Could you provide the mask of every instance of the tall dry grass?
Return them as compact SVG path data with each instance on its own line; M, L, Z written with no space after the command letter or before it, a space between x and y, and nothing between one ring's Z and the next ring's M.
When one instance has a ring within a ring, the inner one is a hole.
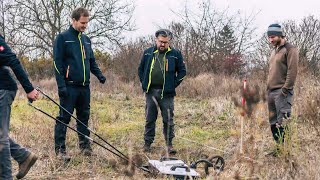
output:
M226 161L225 170L219 175L212 175L206 179L320 179L318 168L320 164L320 144L317 140L319 136L318 129L320 129L319 118L319 79L303 72L298 75L295 91L292 120L290 126L290 134L283 149L283 155L277 158L264 155L275 147L268 122L268 112L265 100L266 90L265 77L257 75L246 80L251 87L259 87L258 95L260 100L252 104L251 116L241 116L242 109L234 104L233 100L240 102L242 95L242 79L226 76L210 74L203 74L193 78L186 78L178 88L175 107L176 136L174 143L179 152L177 157L188 162L196 160L207 155L222 155ZM25 97L21 88L14 108L12 133L17 140L31 148L39 154L41 158L34 169L29 173L29 178L36 179L98 179L112 178L117 179L148 179L152 178L136 170L135 175L126 170L126 166L118 158L98 147L94 149L99 158L88 159L77 155L77 136L72 132L68 131L68 140L71 153L74 157L74 161L68 165L64 165L55 159L53 152L53 128L52 123L48 123L46 117L25 107L24 103ZM118 76L108 73L106 84L102 85L92 75L91 80L92 103L90 126L126 153L131 152L133 158L135 153L140 151L143 144L144 108L144 100L140 84L130 83L123 83ZM158 120L156 140L154 144L156 151L146 155L150 158L158 159L163 149L163 139L161 135L162 127L161 121ZM55 79L33 82L57 100L57 91ZM40 101L40 106L53 113L57 113L57 108L53 108L48 101ZM240 154L241 118L243 118L244 126L243 143L243 153ZM37 124L31 123L26 119L33 119ZM20 120L22 117L27 120Z

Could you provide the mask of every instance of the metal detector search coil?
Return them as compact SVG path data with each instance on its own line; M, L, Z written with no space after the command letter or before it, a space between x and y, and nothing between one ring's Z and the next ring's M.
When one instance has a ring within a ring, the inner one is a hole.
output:
M159 160L150 160L148 161L148 165L143 167L149 170L152 175L157 176L158 174L168 176L172 176L176 179L180 180L181 179L195 179L200 178L200 174L196 171L198 163L199 164L204 164L204 168L206 175L210 175L209 168L211 167L213 168L216 174L218 174L222 171L223 171L225 163L223 158L220 156L213 156L207 159L201 159L193 163L192 162L190 166L184 163L184 161L175 158L169 157L170 158L163 157Z
M157 173L165 175L171 175L176 178L180 178L189 177L195 178L200 176L201 175L194 170L195 169L190 168L181 160L166 160L162 161L158 160L149 160L148 163L153 172L157 174Z

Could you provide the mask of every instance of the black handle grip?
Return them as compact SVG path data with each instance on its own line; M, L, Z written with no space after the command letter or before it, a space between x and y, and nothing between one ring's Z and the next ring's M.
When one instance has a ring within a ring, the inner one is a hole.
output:
M33 103L33 100L29 98L28 97L28 101L29 103Z
M190 168L187 166L179 165L181 166L172 166L170 169L170 170L175 171L177 167L178 168L182 168L186 169L186 172L190 172Z

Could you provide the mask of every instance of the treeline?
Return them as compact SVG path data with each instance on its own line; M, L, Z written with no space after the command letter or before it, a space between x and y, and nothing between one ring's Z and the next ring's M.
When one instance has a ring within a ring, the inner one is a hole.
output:
M111 71L119 76L125 82L134 81L138 83L137 70L143 50L148 47L154 45L154 35L147 35L128 42L122 34L135 28L131 20L134 7L129 3L114 0L88 1L75 0L47 1L16 0L12 1L1 0L2 20L1 28L7 40L14 48L29 74L33 79L50 78L54 76L52 57L52 48L55 36L69 26L69 14L74 7L83 6L88 8L92 12L88 35L93 39L96 60L104 72ZM204 0L200 3L197 13L193 12L186 6L176 14L181 19L176 22L168 22L168 27L160 27L171 29L174 35L172 46L182 51L188 71L188 76L194 77L203 73L209 73L229 75L241 77L258 73L265 77L268 69L268 58L271 48L264 33L258 36L253 22L256 13L244 17L241 13L231 14L226 10L220 11L214 8L210 0ZM300 51L300 65L315 75L319 75L320 45L320 20L313 16L308 16L299 21L287 21L282 23L287 39L298 47Z

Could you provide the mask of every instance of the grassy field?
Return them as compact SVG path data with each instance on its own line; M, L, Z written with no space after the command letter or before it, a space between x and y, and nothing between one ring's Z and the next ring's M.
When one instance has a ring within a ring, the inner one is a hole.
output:
M251 117L241 116L241 108L237 107L234 101L240 101L241 97L240 87L242 81L228 77L218 77L206 74L193 78L187 78L178 89L178 95L175 100L175 123L176 137L174 141L175 148L179 151L175 157L183 160L187 163L206 157L214 155L221 155L226 161L225 170L218 175L213 173L209 176L201 179L320 179L320 173L318 168L320 164L319 126L319 81L309 76L300 76L297 83L293 116L289 124L290 134L286 140L279 157L266 156L275 146L269 128L266 103L262 100L253 105L253 113ZM24 179L154 179L138 169L133 173L128 170L128 166L117 157L97 145L93 145L95 156L89 158L81 155L78 148L78 135L69 129L67 135L67 150L72 159L67 165L55 158L53 145L53 135L54 121L27 105L23 92L20 90L12 107L11 135L15 140L37 154L40 158ZM90 128L103 137L109 142L130 157L137 156L143 159L145 165L148 159L158 159L165 153L164 139L162 135L162 126L161 117L158 118L155 142L152 145L152 153L142 153L144 124L144 110L145 100L139 86L134 84L112 84L117 81L113 77L107 81L107 85L100 85L93 81L92 86ZM54 116L58 114L58 107L44 97L42 99L32 103ZM47 94L57 99L54 80L44 80L38 83ZM248 79L249 84L260 86L259 97L264 96L264 82L258 78ZM244 122L243 145L243 154L240 153L240 126L241 118ZM76 123L73 119L70 124L74 128ZM14 162L14 171L17 172L17 164ZM203 170L199 169L200 174L204 175ZM162 179L165 177L158 177L155 179Z

